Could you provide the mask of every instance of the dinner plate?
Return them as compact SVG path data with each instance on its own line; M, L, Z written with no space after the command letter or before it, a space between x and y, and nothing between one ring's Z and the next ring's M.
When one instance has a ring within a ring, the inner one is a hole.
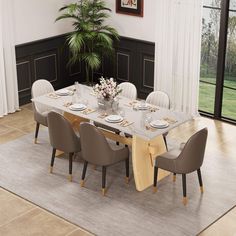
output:
M114 123L118 123L123 121L123 117L122 117L118 115L110 115L105 118L105 119L107 122Z
M69 109L73 110L74 111L81 111L86 109L88 107L86 105L79 103L75 104L74 104L70 106L69 105Z
M139 110L147 110L149 108L147 104L138 104L137 107Z
M55 92L57 95L63 96L66 96L70 94L72 92L66 89L62 89Z
M157 128L165 128L169 126L169 123L167 121L163 120L153 120L155 121L151 121L150 124L152 127Z

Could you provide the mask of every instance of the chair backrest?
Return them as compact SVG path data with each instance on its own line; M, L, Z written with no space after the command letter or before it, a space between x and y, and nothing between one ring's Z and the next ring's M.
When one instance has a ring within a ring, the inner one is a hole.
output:
M81 150L79 141L78 143L78 138L75 133L70 122L64 117L60 114L53 111L49 112L47 117L49 133L50 142L52 147L59 150L63 151L67 153L77 152Z
M176 161L176 168L179 172L180 173L189 173L194 171L200 168L203 162L205 151L206 144L208 133L207 127L199 131L190 137L180 154Z
M49 81L41 79L34 82L32 86L31 93L32 98L38 97L48 93L54 92L54 89L52 85ZM49 110L48 106L35 103L37 104L34 104L36 110L40 113L42 113Z
M157 106L162 107L168 109L170 109L170 101L169 97L166 92L160 91L155 91L151 92L147 97L146 100L147 103Z
M90 163L97 165L106 166L110 164L112 159L112 150L105 137L101 131L97 128L91 124L87 123L81 123L80 126L80 133L81 147L83 159L89 162Z
M119 83L119 87L122 89L121 95L125 97L133 100L137 99L137 90L134 84L133 84L129 82L124 82L120 84Z

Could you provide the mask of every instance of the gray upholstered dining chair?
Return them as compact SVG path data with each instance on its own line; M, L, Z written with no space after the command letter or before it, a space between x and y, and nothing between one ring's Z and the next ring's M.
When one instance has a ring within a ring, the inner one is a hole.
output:
M126 171L126 179L128 183L129 177L129 151L128 147L118 148L115 144L113 148L109 143L103 134L98 128L91 124L87 123L80 123L80 132L81 146L82 156L85 161L82 174L81 186L83 187L88 163L98 166L102 166L102 192L105 196L106 188L106 168L121 161L125 161Z
M154 193L157 189L157 185L158 169L159 168L172 172L174 176L173 180L175 181L176 174L182 174L183 198L183 202L185 206L187 204L186 183L186 174L197 171L198 175L199 183L201 192L203 193L203 186L200 167L201 167L203 162L208 132L207 128L205 128L192 135L190 138L182 149L174 149L156 157L156 161L154 169L154 181L153 185L154 189Z
M163 91L157 90L158 91L154 91L149 94L146 99L146 102L153 105L168 109L170 109L170 99L168 95L168 94ZM163 138L167 149L168 149L167 142L166 138L168 134L168 132L167 132L163 134Z
M50 173L52 173L53 169L54 162L56 150L59 150L69 154L69 175L68 177L69 181L72 181L72 169L73 155L81 151L80 140L79 136L76 134L72 127L70 122L64 117L60 114L52 111L48 113L47 120L49 132L49 136L51 145L53 148L50 167Z
M35 141L33 142L37 143L38 134L40 125L46 126L47 128L47 115L50 110L51 110L48 106L32 102L32 106L33 104L34 118L36 122L35 139ZM41 79L34 82L32 86L31 93L32 98L35 98L51 92L54 92L54 89L52 85L49 81Z

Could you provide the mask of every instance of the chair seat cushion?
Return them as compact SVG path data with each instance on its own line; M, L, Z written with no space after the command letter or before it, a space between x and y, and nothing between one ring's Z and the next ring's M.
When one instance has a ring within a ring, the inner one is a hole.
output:
M48 112L38 113L40 112L35 112L34 117L36 122L41 124L47 127L48 126L47 122L47 118Z
M176 167L175 162L177 158L181 152L181 149L173 149L161 155L156 157L156 166L159 168L172 172L176 172Z
M109 141L109 144L112 150L114 151L112 157L111 155L111 160L109 164L107 165L111 165L117 163L126 159L129 158L129 148L127 147L122 146L124 145L120 146L122 145L116 145L116 143L112 141Z

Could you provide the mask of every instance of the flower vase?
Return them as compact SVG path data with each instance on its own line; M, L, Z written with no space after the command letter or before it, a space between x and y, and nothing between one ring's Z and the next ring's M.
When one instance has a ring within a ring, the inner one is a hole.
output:
M112 109L113 99L98 99L98 106L99 108L104 110L108 110Z

